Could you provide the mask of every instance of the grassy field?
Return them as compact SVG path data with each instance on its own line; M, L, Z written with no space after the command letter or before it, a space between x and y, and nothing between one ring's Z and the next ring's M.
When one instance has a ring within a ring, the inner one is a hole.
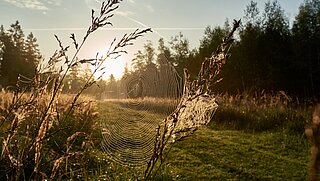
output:
M170 150L161 166L154 169L152 180L306 180L307 175L310 147L304 134L304 130L311 115L309 109L286 102L287 99L280 96L260 96L259 100L254 97L233 97L229 95L219 96L218 99L220 106L211 122L197 131L193 135L175 143L172 147L168 147L167 151ZM105 152L106 147L103 148L103 138L111 130L113 134L120 135L128 140L137 134L149 141L148 134L153 131L144 127L153 126L169 114L164 114L173 107L165 101L150 100L143 107L130 105L126 102L99 101L89 106L79 105L73 114L66 121L57 123L49 130L48 135L52 135L48 141L44 142L41 166L43 173L50 175L55 162L64 156L66 148L73 135L80 131L87 133L86 139L78 138L73 143L72 152L76 153L81 152L81 156L69 157L61 162L56 178L64 179L97 180L142 180L143 173L145 166L136 167L124 166ZM139 142L120 142L119 139L114 139L115 143L109 140L109 145L114 146L112 151L116 152L124 144L131 145L129 152L139 152ZM26 165L23 174L32 173L34 152L32 149L28 154L27 160L22 160ZM0 167L1 174L10 171L10 162L3 159ZM20 126L14 139L23 143L25 128ZM1 128L1 140L5 140L9 122L5 122ZM2 98L0 111L4 112L8 108L10 98L6 100ZM20 155L25 151L18 146L13 155ZM37 133L37 129L28 129L30 136ZM141 110L146 105L153 108L146 111ZM149 142L149 147L144 147L145 151L151 148L152 142ZM60 134L54 134L58 130ZM143 125L139 120L143 120ZM121 124L117 123L122 120ZM10 97L9 93L6 97Z
M210 124L202 128L191 136L173 145L165 161L157 171L154 179L159 180L306 180L310 149L309 144L303 133L304 128L308 114L300 110L287 107L286 108L276 109L280 104L273 105L259 111L258 107L245 108L241 106L237 108L236 107L225 104L220 108ZM119 179L140 178L137 173L142 173L144 168L132 169L113 163L115 166L114 172L112 177L104 175L105 178ZM109 113L114 111L111 109L119 109L119 104L113 106L107 105L111 103L100 102L100 112ZM132 116L139 115L139 111L121 107L121 114L127 114L126 111ZM160 114L143 112L148 118L166 116ZM120 173L125 170L126 173Z
M205 127L197 132L189 138L176 144L172 149L167 160L166 166L169 173L172 178L177 178L177 180L305 180L307 175L307 167L309 150L307 142L300 138L293 138L280 132L247 133L243 131L227 130L222 130L216 131Z

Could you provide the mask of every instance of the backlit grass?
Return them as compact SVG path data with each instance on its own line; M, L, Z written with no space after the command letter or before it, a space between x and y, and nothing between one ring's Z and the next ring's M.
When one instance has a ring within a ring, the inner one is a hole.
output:
M303 109L291 107L290 105L283 106L283 102L280 101L276 104L255 104L241 106L234 103L230 104L224 104L220 103L220 107L209 125L200 129L193 135L179 142L172 147L161 168L154 171L156 180L305 180L307 175L309 156L309 145L304 135L303 131L309 116L309 112ZM123 175L122 171L133 172L133 169L117 165L117 170L113 172L114 178L129 178ZM100 103L100 112L106 112L106 103ZM133 113L138 110L134 110L127 108L121 108L121 111L128 111ZM130 174L134 178L139 178L136 174ZM155 114L149 112L144 114Z
M247 133L243 131L227 130L223 130L215 131L207 128L203 128L187 139L176 144L172 149L168 157L165 165L167 172L174 178L181 180L305 180L307 175L307 169L309 149L308 143L303 136L299 137L287 135L282 132Z
M307 175L309 156L309 145L304 135L303 131L309 118L309 112L304 109L288 105L280 107L281 104L248 104L232 102L227 104L221 101L220 106L210 124L198 130L193 135L178 142L172 147L160 168L156 167L153 173L155 174L154 180L305 180ZM57 178L101 180L141 180L145 166L135 168L121 165L102 150L102 123L114 123L118 120L123 119L123 115L129 115L131 120L144 118L160 121L167 115L163 114L166 104L160 104L161 101L153 101L159 108L159 112L152 110L151 112L132 109L124 104L102 101L89 107L83 104L78 106L70 117L64 122L59 123L57 129L53 128L51 133L57 130L59 134L55 134L44 144L43 171L50 173L52 166L58 155L63 155L66 148L66 140L75 132L81 130L90 135L90 146L83 150L83 144L88 142L83 138L77 138L73 145L73 151L82 150L84 154L79 158L73 158L69 160L68 170L65 172L65 163L61 165L60 171ZM7 93L1 100L1 111L5 112L11 94ZM62 95L61 104L68 102L68 96ZM23 139L23 130L21 126L21 134L18 134L17 139ZM2 171L6 171L6 162L2 162ZM4 135L6 130L6 122L1 128ZM28 166L33 167L27 164L24 171L28 173ZM147 103L152 105L152 100ZM4 97L8 97L7 101ZM61 128L69 128L59 130Z

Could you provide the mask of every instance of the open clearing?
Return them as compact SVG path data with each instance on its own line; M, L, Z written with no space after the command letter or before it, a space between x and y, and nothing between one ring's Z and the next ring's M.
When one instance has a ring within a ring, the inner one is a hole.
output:
M259 132L251 132L240 130L229 130L226 128L222 128L212 122L207 126L202 127L191 136L174 144L160 169L158 170L156 178L160 180L306 180L309 155L309 145L304 135L294 134L290 134L283 130L278 130ZM117 106L105 106L111 103L101 103L99 112L103 115L117 110ZM126 109L131 116L132 114L139 111L126 108L122 108L122 114L126 114ZM159 117L159 114L142 112L148 117Z

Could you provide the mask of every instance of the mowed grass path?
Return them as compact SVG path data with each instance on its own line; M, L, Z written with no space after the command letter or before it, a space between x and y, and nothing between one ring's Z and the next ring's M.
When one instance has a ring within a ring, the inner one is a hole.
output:
M217 131L204 127L196 132L195 134L185 140L178 142L172 149L168 157L166 165L170 174L179 180L289 180L306 180L307 176L307 169L309 154L308 144L304 141L294 143L289 140L285 140L281 132L251 133L247 133L240 131L221 130Z
M177 142L171 149L162 167L158 172L156 176L157 180L289 180L306 180L309 158L309 145L303 135L295 134L289 134L288 132L279 130L275 131L261 132L252 133L244 131L221 129L214 129L215 125L211 124L210 126L204 126L189 137Z

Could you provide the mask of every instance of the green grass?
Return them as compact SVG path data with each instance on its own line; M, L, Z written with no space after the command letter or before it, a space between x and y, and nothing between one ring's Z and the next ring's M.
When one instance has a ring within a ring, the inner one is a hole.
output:
M103 137L101 133L101 129L107 127L112 127L118 125L122 125L117 128L117 135L121 135L125 137L125 133L126 134L132 135L125 130L127 123L118 123L125 118L130 122L138 127L144 127L144 124L150 124L152 125L157 124L167 116L165 115L156 113L152 113L135 109L131 109L126 106L122 106L116 103L106 102L100 102L98 105L98 111L100 115L97 122L103 127L95 130L96 135L101 135L95 139L100 141L100 144L96 144L95 150L91 153L91 157L90 161L91 169L92 176L90 176L91 179L102 180L104 179L109 180L127 180L131 179L136 180L142 180L143 172L145 170L145 166L131 167L120 164L116 161L109 155L103 152L102 144ZM147 120L150 122L144 123L138 122L134 124L135 120Z
M222 107L209 125L203 127L190 137L176 143L171 149L165 161L157 172L156 176L153 180L306 180L307 174L309 155L309 144L301 131L305 124L305 117L301 116L302 112L291 110L264 109L264 111L254 110L247 110L247 114L243 113L238 110ZM141 179L144 167L134 169L117 164L101 153L100 160L106 159L100 163L101 173L96 173L97 177L115 180ZM116 110L118 111L112 119L116 120L121 118L119 111L123 114L127 114L138 117L142 114L150 119L156 117L159 119L165 115L146 112L141 112L125 107L121 107L104 102L99 104L99 112L102 113L100 119L105 121L112 112ZM256 118L262 115L265 116L260 127ZM270 125L265 124L272 119L277 119ZM296 118L300 119L296 121L291 121ZM238 116L241 112L242 116ZM223 117L227 118L223 121Z
M243 131L231 130L222 130L216 131L206 128L199 130L193 135L187 139L176 144L172 149L168 157L166 164L172 178L179 178L179 180L305 180L307 175L307 167L309 150L308 145L303 136L299 137L287 135L282 132L278 132L248 133Z
M311 113L305 110L300 109L296 109L288 107L280 108L276 106L274 107L268 107L264 108L258 107L231 106L230 106L220 105L212 121L209 126L216 130L218 126L223 128L222 129L246 130L249 131L257 131L259 132L285 129L295 134L303 134L304 132L305 126L310 119L311 121Z
M209 125L204 126L189 137L175 143L160 168L156 166L151 180L306 180L307 175L310 147L304 135L304 128L311 115L309 111L284 105L259 106L233 103L231 104L221 104ZM169 110L165 103L161 104L158 100L151 100L147 103L153 108L148 111L143 111L136 107L127 106L126 102L98 102L96 107L77 107L74 113L65 122L60 122L57 128L53 127L49 132L54 132L60 128L66 128L55 134L46 143L44 150L43 163L41 167L44 172L51 172L53 161L63 155L66 148L66 141L74 132L81 131L88 133L90 144L84 147L82 143L87 143L83 137L76 138L71 151L83 150L83 155L79 158L69 158L68 171L65 171L65 163L61 166L58 178L62 179L89 180L141 180L146 166L135 167L134 168L117 163L110 155L104 153L101 144L103 139L101 126L114 126L124 117L130 121L138 127L160 122L165 117L164 110ZM126 129L118 128L117 133L121 135L127 135ZM25 173L32 173L32 166L27 165ZM1 172L5 172L7 165L0 166ZM23 136L23 125L18 137ZM95 111L99 112L98 117L93 115ZM146 120L145 122L136 121L141 119ZM121 128L126 128L123 123ZM6 130L4 125L1 130ZM27 163L33 163L32 159ZM2 106L4 111L6 106Z

